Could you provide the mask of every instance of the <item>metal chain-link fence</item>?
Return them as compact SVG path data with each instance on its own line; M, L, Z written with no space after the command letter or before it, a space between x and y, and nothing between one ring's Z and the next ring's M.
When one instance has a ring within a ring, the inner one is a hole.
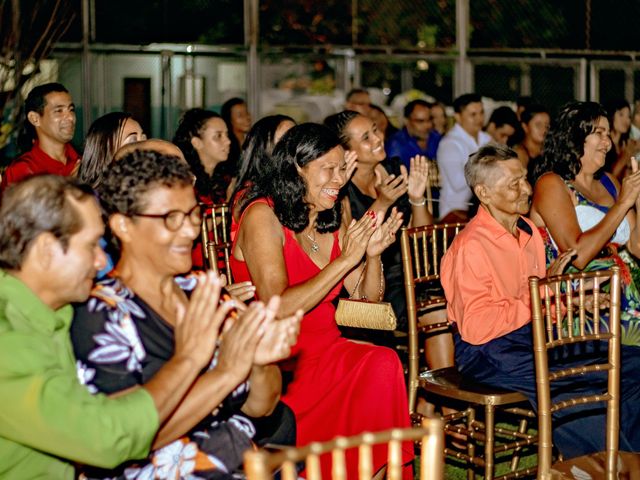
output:
M343 107L345 93L354 86L364 86L397 124L400 120L402 104L421 95L450 105L457 94L472 90L498 102L513 102L520 96L529 96L553 109L572 99L590 99L605 102L622 96L631 102L640 96L640 67L634 50L640 43L640 30L635 27L640 14L640 1L596 2L592 0L434 0L426 1L402 0L258 0L257 66L252 71L245 39L248 0L127 0L93 1L89 60L82 56L82 0L71 0L79 12L56 55L60 80L70 85L81 112L88 111L85 123L107 111L126 108L127 90L140 78L138 88L148 88L148 127L151 135L171 137L178 114L192 104L217 109L229 96L246 96L251 86L246 80L249 70L258 76L255 111L259 115L282 111L302 120L320 121L327 115ZM461 64L458 33L466 31L469 41ZM87 128L79 121L79 138ZM88 63L89 77L83 73L83 62ZM195 90L198 100L187 101Z

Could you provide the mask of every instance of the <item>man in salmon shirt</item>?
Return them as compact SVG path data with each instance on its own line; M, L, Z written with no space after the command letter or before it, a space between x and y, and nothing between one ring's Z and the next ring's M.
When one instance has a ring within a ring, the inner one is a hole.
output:
M536 406L536 390L528 278L560 274L575 254L574 249L563 252L547 271L543 240L536 226L527 217L532 190L527 180L527 171L518 160L516 152L505 146L489 143L470 156L465 168L465 179L481 203L478 212L456 238L442 260L441 279L447 300L447 314L454 327L455 357L457 368L464 374L482 383L523 393ZM580 406L554 414L554 443L563 455L569 458L604 450L604 437L606 418L604 407ZM640 366L640 356L636 347L622 348L621 415L620 451L640 451L640 417L639 413L640 389L637 373ZM584 389L596 391L602 376L592 378L585 376ZM556 361L550 358L550 370L569 366L573 356ZM562 382L555 382L551 392L556 402L563 394L556 389ZM575 383L575 376L567 380Z
M1 187L3 191L8 185L37 174L54 174L68 177L75 170L80 157L70 143L74 135L76 122L75 106L72 97L64 86L58 83L48 83L32 88L25 102L26 127L31 143L31 149L26 152L11 163L3 174Z

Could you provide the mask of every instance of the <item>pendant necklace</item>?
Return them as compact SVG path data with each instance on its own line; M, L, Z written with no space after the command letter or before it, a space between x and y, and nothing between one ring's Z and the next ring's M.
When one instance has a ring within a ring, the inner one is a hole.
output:
M316 240L315 237L315 228L314 230L314 237L312 237L309 233L305 233L305 234L310 241L311 245L310 249L312 253L317 253L319 250L319 245Z

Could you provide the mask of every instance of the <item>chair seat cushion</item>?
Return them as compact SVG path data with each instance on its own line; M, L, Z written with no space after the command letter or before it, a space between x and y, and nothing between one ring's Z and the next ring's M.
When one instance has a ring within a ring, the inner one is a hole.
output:
M596 453L566 460L553 464L551 469L552 479L596 480L605 478L605 464L606 456L604 452ZM619 452L618 461L619 479L633 479L640 478L640 454L625 452Z
M502 405L515 403L526 402L527 398L520 393L488 386L474 381L460 374L454 366L445 368L427 371L420 374L419 381L420 387L429 392L447 397L483 405Z

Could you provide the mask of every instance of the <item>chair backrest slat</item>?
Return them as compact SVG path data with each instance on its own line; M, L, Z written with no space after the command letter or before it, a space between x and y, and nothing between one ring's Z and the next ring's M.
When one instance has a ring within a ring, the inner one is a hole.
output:
M332 459L332 479L337 480L346 480L346 465L345 452L342 448L337 448L331 451Z
M217 273L226 275L228 283L232 282L231 276L230 261L231 242L230 239L230 212L229 205L225 203L223 204L207 205L202 204L202 215L203 219L201 229L201 238L203 251L204 267L213 270Z
M398 439L394 439L389 442L388 447L388 456L389 460L387 468L387 476L388 480L402 480L402 452L401 443Z
M320 460L318 454L310 454L307 458L305 463L307 475L307 480L322 480L320 465Z
M369 443L364 443L359 446L359 480L371 480L375 472L373 472L373 463L372 448Z
M298 478L296 467L294 462L285 460L282 465L282 480L297 480Z

